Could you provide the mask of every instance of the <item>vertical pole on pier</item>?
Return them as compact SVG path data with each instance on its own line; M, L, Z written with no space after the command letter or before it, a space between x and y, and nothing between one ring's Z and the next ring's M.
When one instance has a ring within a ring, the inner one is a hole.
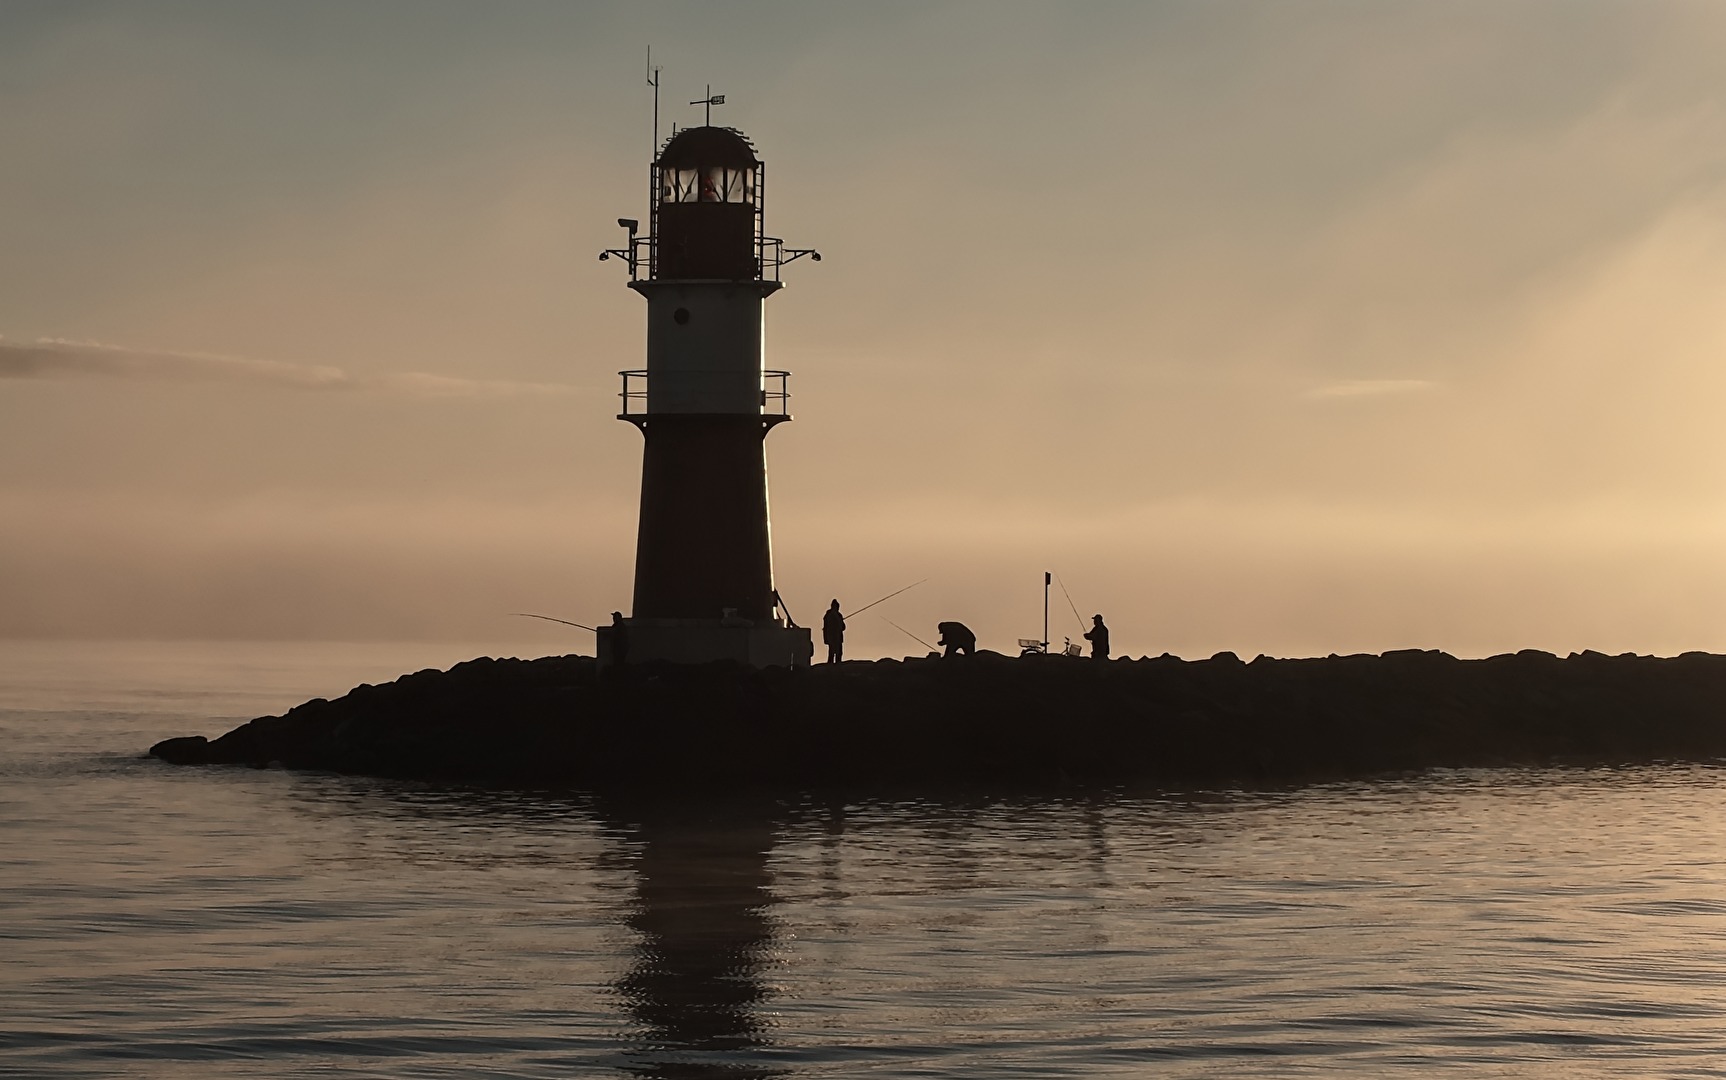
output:
M1051 573L1046 571L1044 577L1043 631L1042 640L1043 651L1046 656L1049 645L1048 618L1049 606L1049 590L1051 582Z

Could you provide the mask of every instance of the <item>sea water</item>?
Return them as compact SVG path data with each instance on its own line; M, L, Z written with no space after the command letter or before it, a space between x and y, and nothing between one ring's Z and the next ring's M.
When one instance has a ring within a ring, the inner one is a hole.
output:
M277 770L167 767L142 752L164 736L219 733L251 716L488 650L426 645L79 645L0 642L0 1075L91 1077L849 1077L1720 1076L1726 1069L1726 772L1697 763L1623 769L1451 772L1270 791L1147 790L788 792L774 798L637 799L572 792L496 792Z

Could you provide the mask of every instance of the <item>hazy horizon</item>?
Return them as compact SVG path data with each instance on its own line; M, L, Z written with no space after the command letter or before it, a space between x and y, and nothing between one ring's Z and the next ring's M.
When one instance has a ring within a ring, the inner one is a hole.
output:
M1118 654L1318 655L1422 646L1470 656L1517 650L1726 651L1726 367L1726 7L1700 3L1156 3L733 4L13 2L0 15L0 553L0 638L462 641L589 651L592 641L507 614L530 610L588 623L629 608L641 437L615 417L618 370L642 365L644 306L598 252L620 240L617 217L644 217L651 120L644 51L664 67L662 125L698 123L704 87L727 96L713 120L746 131L767 163L767 230L826 258L794 265L768 309L768 366L790 369L796 419L769 439L776 577L793 614L810 624L834 595L853 608L920 578L928 582L877 610L930 641L937 619L962 619L997 651L1041 632L1043 570L1058 572L1083 616L1106 614ZM854 623L848 656L905 655L922 649L871 612ZM1049 622L1056 641L1079 626L1057 589Z

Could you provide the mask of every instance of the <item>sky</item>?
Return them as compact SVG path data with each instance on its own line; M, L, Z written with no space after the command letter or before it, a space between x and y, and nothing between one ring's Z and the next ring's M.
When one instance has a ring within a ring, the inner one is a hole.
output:
M662 125L698 123L705 88L727 95L713 120L745 130L768 164L767 229L825 257L795 264L768 308L768 366L790 369L795 417L768 440L777 582L793 614L811 622L834 596L853 608L916 580L925 583L853 622L848 656L921 654L937 620L961 619L1000 652L1042 632L1044 570L1059 574L1049 620L1056 641L1104 613L1118 654L1299 656L1424 647L1475 657L1505 651L1726 652L1726 5L1707 2L1307 2L873 3L249 2L0 2L0 637L472 641L520 650L591 652L590 636L508 614L533 610L589 624L629 605L641 436L616 418L620 371L643 363L645 307L597 252L620 241L617 217L644 217L652 118L646 50L662 68Z

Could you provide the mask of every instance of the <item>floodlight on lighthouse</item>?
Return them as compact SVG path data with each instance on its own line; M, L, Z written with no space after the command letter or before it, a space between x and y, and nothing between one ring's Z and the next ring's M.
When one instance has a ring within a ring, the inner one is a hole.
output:
M607 261L613 256L625 259L630 266L632 278L636 276L639 255L638 248L641 242L637 236L640 222L636 219L618 218L616 223L628 231L627 247L620 249L607 249L599 254L599 261Z

